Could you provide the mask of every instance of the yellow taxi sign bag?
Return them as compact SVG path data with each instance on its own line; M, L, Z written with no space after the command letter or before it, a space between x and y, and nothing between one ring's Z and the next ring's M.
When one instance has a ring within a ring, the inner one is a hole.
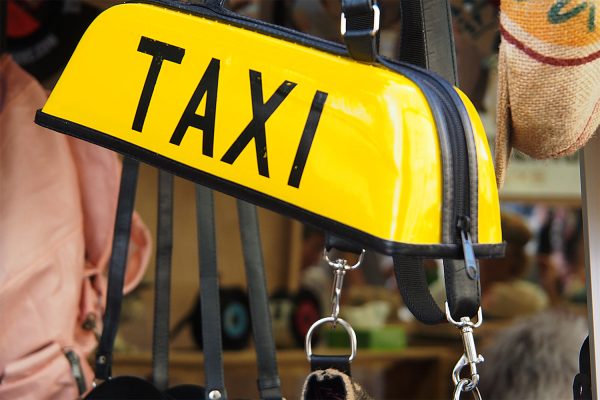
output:
M464 255L457 226L466 221L475 256L499 256L502 251L498 197L491 155L482 125L471 102L455 88L425 70L381 58L377 64L360 63L346 56L345 47L208 7L165 1L149 1L117 5L103 12L89 27L42 110L35 115L38 124L97 144L213 188L301 220L383 253L442 258L459 258Z

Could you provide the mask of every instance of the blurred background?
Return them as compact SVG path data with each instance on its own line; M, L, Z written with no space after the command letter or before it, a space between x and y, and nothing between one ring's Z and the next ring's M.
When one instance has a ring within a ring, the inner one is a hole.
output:
M580 344L586 332L586 293L578 155L547 161L535 161L517 152L513 156L505 185L501 191L503 236L508 245L506 259L481 261L482 298L485 323L475 332L479 350L487 359L483 366L482 390L500 394L501 381L516 384L513 368L504 365L517 354L522 365L514 366L533 386L549 379L555 384L570 385L569 379L552 377L552 363L561 363L573 379ZM362 268L347 274L343 296L342 316L354 326L359 337L359 353L353 365L353 375L375 399L428 399L449 398L453 386L450 378L453 365L463 352L458 330L449 325L428 327L416 322L404 307L396 287L391 258L369 251ZM259 212L263 248L283 390L290 398L299 391L309 369L302 346L304 334L315 320L330 313L330 297L333 272L322 259L324 233L262 208ZM16 61L51 89L86 27L100 11L118 2L101 0L8 0L8 48ZM203 382L199 328L194 320L198 299L198 283L194 191L193 183L175 178L175 239L174 243L171 312L171 382ZM244 397L255 384L255 362L247 308L246 286L235 199L216 192L217 231L227 386L231 397ZM498 2L482 0L451 0L460 86L480 112L493 153L495 130L498 32ZM150 375L154 269L153 259L141 285L125 299L114 374ZM226 2L227 8L339 42L339 0L235 0ZM136 208L155 235L156 217L157 170L142 164ZM399 49L400 9L398 0L382 0L381 53L396 58ZM319 332L318 352L346 352L347 341L344 333L331 329ZM444 293L441 261L428 261L428 279L437 302L444 303ZM571 358L555 361L543 359L548 352L560 352L561 345ZM560 336L566 328L572 331L570 335ZM528 346L514 347L525 340ZM540 328L536 336L529 331Z

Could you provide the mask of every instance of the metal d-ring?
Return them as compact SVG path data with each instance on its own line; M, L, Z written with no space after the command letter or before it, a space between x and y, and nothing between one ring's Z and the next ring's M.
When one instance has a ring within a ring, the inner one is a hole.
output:
M355 332L351 326L348 322L341 318L326 317L317 321L311 326L306 335L305 340L305 348L308 361L311 361L312 355L312 345L311 341L314 331L321 325L327 323L338 323L345 329L349 336L350 340L351 353L348 358L348 362L352 362L356 355L357 349L357 340Z

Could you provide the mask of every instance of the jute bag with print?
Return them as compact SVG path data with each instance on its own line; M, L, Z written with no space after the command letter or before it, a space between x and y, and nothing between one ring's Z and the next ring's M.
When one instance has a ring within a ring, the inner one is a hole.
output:
M600 22L597 18L600 13L600 0L505 0L501 2L500 27L502 37L499 56L498 130L496 140L496 169L498 184L503 184L508 161L512 147L534 158L554 158L571 154L583 146L598 129L600 122Z

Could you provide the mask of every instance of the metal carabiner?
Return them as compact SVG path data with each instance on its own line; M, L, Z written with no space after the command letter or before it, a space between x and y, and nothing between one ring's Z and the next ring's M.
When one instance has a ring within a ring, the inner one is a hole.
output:
M484 362L483 356L479 355L476 349L473 331L482 324L483 320L481 307L477 314L477 322L472 322L469 317L462 317L460 321L455 321L450 314L448 303L446 302L445 307L448 321L458 327L460 331L463 344L464 353L456 364L453 370L452 377L453 381L456 386L463 380L460 375L464 367L469 366L471 378L468 382L462 384L463 391L471 391L477 388L479 381L479 375L477 369L477 364Z
M334 328L336 326L339 316L341 299L344 277L347 271L350 271L359 267L363 261L365 252L364 248L357 261L354 265L349 266L346 259L337 259L333 262L328 256L326 248L324 254L324 258L333 269L334 271L334 276L331 300L332 303L331 316Z

